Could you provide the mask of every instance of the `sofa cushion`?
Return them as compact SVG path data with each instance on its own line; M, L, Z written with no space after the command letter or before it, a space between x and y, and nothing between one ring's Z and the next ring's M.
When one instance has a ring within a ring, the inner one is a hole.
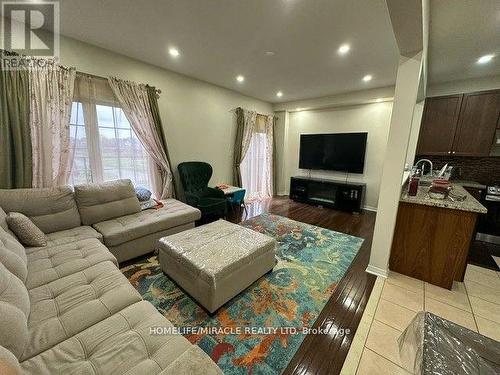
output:
M26 281L27 273L27 258L25 249L14 236L9 233L2 228L0 228L0 262L12 273L24 282Z
M120 271L112 262L106 261L39 287L29 290L31 312L28 321L29 341L21 360L31 357L61 342L121 310L126 307L142 300L141 296Z
M6 213L13 212L19 212L29 217L37 227L41 229L45 234L68 229L70 229L81 225L80 218L72 190L69 186L63 186L52 188L22 189L0 189L0 205Z
M22 244L26 246L47 246L47 240L45 234L26 216L21 213L15 212L10 212L7 216L6 220L11 230L17 237Z
M28 271L28 275L26 281L26 286L30 289L43 285L63 277L82 270L99 263L106 261L111 261L117 265L116 259L102 243L96 239L86 239L71 243L55 246L31 249L27 249Z
M97 239L101 242L103 242L102 235L90 226L81 226L75 228L62 231L54 232L46 235L47 239L47 246L55 246L77 241L87 239L93 238Z
M6 231L9 231L8 225L6 219L7 214L6 213L3 209L4 208L0 207L0 228Z
M0 374L5 375L18 375L22 374L22 370L19 363L18 359L14 355L14 354L5 348L0 345Z
M75 195L82 221L84 225L91 225L95 223L138 212L140 211L140 205L131 181L127 179L109 181L98 184L88 184L75 186Z
M30 306L28 292L21 280L20 280L10 272L0 263L0 343L18 358L21 356L28 341L27 319L30 311Z
M151 335L151 329L157 327L174 327L148 302L142 301L128 307L53 347L28 360L24 361L21 365L26 374L38 374L43 373L52 374L59 373L63 367L65 373L110 375L117 374L164 374L163 370L168 368L179 358L193 347L182 335ZM196 352L196 359L202 358L204 369L203 375L222 374L221 370L212 362L208 356ZM188 372L173 371L172 374L181 375L192 375ZM182 359L188 361L192 359L187 355Z
M164 205L163 208L146 210L133 214L124 216L94 224L93 227L103 235L104 243L108 246L114 246L154 233L178 226L193 222L199 219L201 215L199 210L174 199L168 199L163 201Z

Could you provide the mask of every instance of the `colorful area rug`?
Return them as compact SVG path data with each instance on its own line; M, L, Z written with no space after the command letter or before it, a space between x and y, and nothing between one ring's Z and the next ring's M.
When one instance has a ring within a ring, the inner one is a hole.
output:
M321 228L270 214L263 214L240 224L275 238L279 244L276 255L278 262L273 271L264 276L220 309L212 318L170 279L161 272L156 255L140 263L124 267L122 271L145 299L149 301L168 319L177 327L222 327L226 328L247 327L246 331L230 334L219 332L212 334L187 334L186 338L203 349L227 375L252 374L280 374L292 358L304 338L303 327L311 327L350 265L362 244L363 239ZM248 327L252 327L252 333L248 333ZM297 329L295 334L292 328Z

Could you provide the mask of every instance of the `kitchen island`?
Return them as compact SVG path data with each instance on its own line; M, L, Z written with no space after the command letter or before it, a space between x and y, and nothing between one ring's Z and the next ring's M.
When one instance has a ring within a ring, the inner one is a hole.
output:
M451 289L454 280L463 281L469 247L475 233L475 228L478 215L486 213L486 209L459 184L452 184L452 192L454 197L461 196L466 197L463 201L447 199L433 199L428 195L429 187L420 186L416 196L408 196L406 185L401 195L392 246L389 266L391 270L419 279L444 288Z

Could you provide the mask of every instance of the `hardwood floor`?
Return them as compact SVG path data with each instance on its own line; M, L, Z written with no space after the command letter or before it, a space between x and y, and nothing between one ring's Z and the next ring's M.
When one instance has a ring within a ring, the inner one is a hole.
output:
M318 318L313 327L327 329L334 327L338 329L350 329L350 335L307 335L303 342L283 374L317 375L324 374L334 375L340 372L374 284L376 277L365 272L369 259L375 219L375 212L364 211L360 214L352 214L326 208L321 208L292 201L284 197L279 197L261 202L257 202L247 205L248 215L231 214L228 219L236 223L264 212L268 212L306 223L360 237L366 239L347 273L339 283L335 291Z

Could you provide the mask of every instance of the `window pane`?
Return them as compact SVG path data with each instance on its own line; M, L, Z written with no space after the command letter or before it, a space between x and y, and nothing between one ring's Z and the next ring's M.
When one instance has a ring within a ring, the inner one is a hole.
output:
M114 108L115 112L116 126L121 128L125 128L129 129L130 128L130 124L127 119L122 109L120 108Z
M83 112L83 110L82 103L78 102L73 102L72 104L71 115L70 124L80 125L84 125Z
M135 186L140 186L150 188L148 162L148 157L121 109L122 108L99 106L104 120L99 123L99 131L101 150L103 169L103 180L123 178L131 179ZM111 113L112 126L107 122L106 117Z
M100 139L101 149L101 153L103 157L112 157L110 156L118 157L118 145L116 137L115 130L107 128L99 128Z
M72 107L70 121L70 143L71 151L74 155L72 169L69 181L69 183L75 185L77 184L88 183L92 181L92 174L90 168L89 158L87 144L86 130L83 117L83 108L81 102L73 102Z
M98 126L114 127L113 114L112 107L108 106L98 105L96 105L97 116Z

